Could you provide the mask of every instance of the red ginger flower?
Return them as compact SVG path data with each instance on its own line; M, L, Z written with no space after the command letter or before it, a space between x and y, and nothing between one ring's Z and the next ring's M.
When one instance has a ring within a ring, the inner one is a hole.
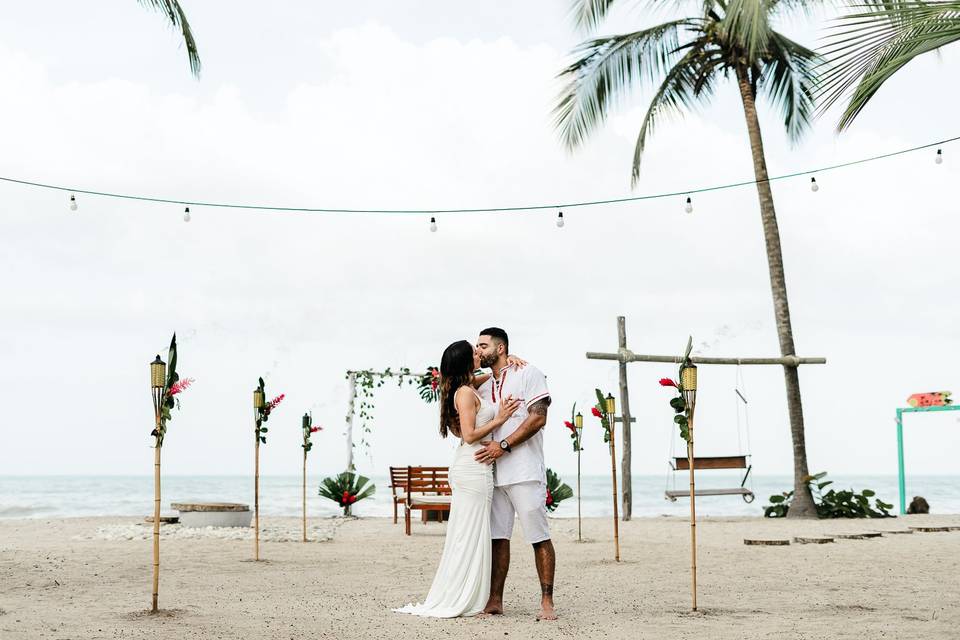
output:
M569 421L564 421L564 425L573 432L575 432L576 428L574 424Z
M546 505L549 506L553 504L554 500L551 492L548 487L546 494Z
M678 387L676 382L669 378L663 378L659 380L659 385L666 387Z
M319 426L315 426L310 428L310 433L315 433L323 429Z
M602 414L596 406L592 407L592 413L595 417L602 418L603 416Z
M267 410L269 411L275 408L280 404L285 397L285 394L281 394L276 397L269 402L267 406Z
M179 381L172 385L168 391L167 396L173 396L181 392L189 387L195 380L191 378L187 378Z

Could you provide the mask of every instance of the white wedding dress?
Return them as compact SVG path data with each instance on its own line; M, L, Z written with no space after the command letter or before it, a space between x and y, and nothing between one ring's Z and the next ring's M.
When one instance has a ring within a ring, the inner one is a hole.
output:
M425 601L421 604L409 604L393 611L421 616L447 618L476 615L482 611L489 597L492 557L490 523L491 502L494 484L491 466L479 463L474 458L474 453L481 447L482 443L466 444L461 441L449 470L449 480L452 491L452 500L444 547L437 571ZM481 427L496 416L496 406L480 397L481 404L476 419L476 427Z

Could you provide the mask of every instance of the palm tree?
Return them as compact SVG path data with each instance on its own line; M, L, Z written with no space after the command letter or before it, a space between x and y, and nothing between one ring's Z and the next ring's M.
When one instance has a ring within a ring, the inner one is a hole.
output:
M165 15L173 27L181 31L184 43L186 45L191 72L196 78L200 75L201 63L196 42L186 16L178 0L137 0L140 4L147 8L151 8Z
M960 1L952 0L925 2L897 0L861 0L866 2L859 11L841 17L831 36L825 52L832 66L824 73L819 90L824 97L822 106L825 110L849 93L851 98L838 123L838 130L846 129L888 79L916 57L960 40Z
M636 184L646 140L664 114L679 114L699 103L708 102L718 82L732 76L737 81L749 135L780 348L784 357L795 353L778 225L768 176L756 103L759 94L779 110L790 141L797 141L808 126L814 110L815 67L821 62L817 54L774 30L773 21L788 11L803 7L803 0L701 0L697 15L678 19L634 32L588 40L574 50L575 61L559 74L566 82L555 110L556 124L568 149L578 147L605 120L611 106L637 85L657 84L639 131L633 160L632 185ZM793 517L816 517L816 510L809 487L801 397L797 366L784 367L794 459L794 499L788 514ZM582 28L596 28L615 0L575 0L574 21ZM662 4L662 0L651 0L650 5Z

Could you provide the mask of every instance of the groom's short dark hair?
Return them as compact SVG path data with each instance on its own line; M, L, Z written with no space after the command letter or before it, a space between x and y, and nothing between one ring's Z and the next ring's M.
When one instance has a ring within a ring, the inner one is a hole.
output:
M491 327L481 331L479 335L487 335L500 341L504 344L506 352L509 354L509 339L507 334L503 329L495 327Z

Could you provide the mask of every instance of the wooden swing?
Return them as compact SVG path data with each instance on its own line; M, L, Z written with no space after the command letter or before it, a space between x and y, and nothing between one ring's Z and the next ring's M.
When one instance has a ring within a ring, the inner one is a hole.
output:
M738 455L694 457L694 471L730 469L746 469L739 487L721 488L699 488L695 490L695 497L735 496L739 494L746 503L752 503L756 496L752 489L746 486L752 470L749 432L749 419L747 411L747 399L739 389L744 386L739 366L736 367L735 396L738 445L742 452L741 427L741 403L746 427L747 443L747 451ZM673 502L680 498L690 498L690 489L679 490L668 488L672 472L689 471L690 467L688 458L673 456L673 435L671 435L671 459L668 474L668 487L665 491L665 498Z

